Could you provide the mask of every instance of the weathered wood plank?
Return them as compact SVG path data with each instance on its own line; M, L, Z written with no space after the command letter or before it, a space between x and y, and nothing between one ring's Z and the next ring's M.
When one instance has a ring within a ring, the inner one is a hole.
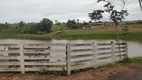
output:
M0 50L0 53L20 53L20 50Z
M97 53L105 53L112 52L112 50L110 49L106 50L97 50Z
M97 45L96 48L111 48L113 46L109 45L100 45L102 46Z
M123 43L119 42L121 43L116 43L116 45L126 45L126 43Z
M66 49L66 46L51 46L50 48L51 50L54 49L52 50L56 49L59 50L60 49L64 49L62 50Z
M37 66L41 66L41 65L45 66L49 65L50 66L57 66L66 65L66 62L57 62L53 63L45 62L25 62L25 65L30 65L34 66L32 65Z
M67 65L66 63L67 70L67 74L70 75L71 73L71 60L70 47L71 49L70 43L67 43L66 46L66 50L67 54L66 59L67 57Z
M39 54L38 53L46 54L51 52L48 50L41 51L31 50L24 50L24 53L29 53L29 54L34 53L37 54L35 53Z
M24 59L27 60L43 60L56 59L62 59L66 57L60 56L52 56L42 57L44 56L41 57L37 56L39 57L35 56L31 56L27 57L29 56L24 56Z
M8 57L0 56L0 60L19 60L21 58L19 57L12 57L6 56Z
M82 65L71 67L71 70L76 70L88 68L95 67L91 64L89 65Z
M33 72L38 71L44 70L53 71L61 71L65 70L64 67L39 67L27 68L26 66L25 70L26 72L35 71Z
M90 44L91 46L93 42L91 41L78 40L74 41L70 41L70 44L73 45L80 45L85 44L83 45L87 44Z
M51 50L49 51L51 52L66 52L66 49L53 49Z
M101 46L107 45L111 45L111 42L106 43L100 42L98 42L97 45L98 47L98 45Z
M0 68L0 72L20 72L21 70L20 66L19 68Z
M101 57L97 58L97 60L101 60L110 59L113 57L111 56L103 56L105 57Z
M74 47L76 46L70 48L72 49L69 50L83 50L92 49L93 51L93 47L91 46L81 46L77 47L79 46Z
M126 50L124 49L122 49L118 50L120 49L115 49L115 52L122 52Z
M73 52L69 53L72 55L70 56L76 56L85 55L89 55L93 54L93 51L81 51L77 52Z
M111 56L113 54L107 54L103 55L98 55L97 58L101 58Z
M41 56L43 57L37 56L39 57L33 56L24 56L24 59L27 60L49 60L51 57L50 56L46 57Z
M39 49L37 48L46 49L50 47L46 45L34 46L36 45L32 46L28 45L24 45L24 48L34 48Z
M24 74L25 74L25 70L24 61L24 53L23 42L22 42L19 44L20 48L20 61L21 65L20 63L21 69L21 73Z
M20 62L0 62L0 66L1 65L7 66L6 65L8 66L9 65L20 65Z
M92 60L93 58L93 56L88 56L90 57L83 57L73 58L72 57L71 62L75 62L88 60Z

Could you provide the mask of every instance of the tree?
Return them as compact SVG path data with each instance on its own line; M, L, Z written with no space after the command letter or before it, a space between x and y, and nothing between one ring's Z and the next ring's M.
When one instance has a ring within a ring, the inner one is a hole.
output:
M105 2L104 9L105 10L94 10L94 12L93 13L89 13L89 17L93 20L95 20L95 21L100 19L104 17L103 16L102 13L106 12L110 14L109 17L110 17L109 20L111 21L116 25L117 39L119 41L118 31L117 27L118 27L119 22L123 21L125 18L125 16L128 16L127 10L124 10L125 6L127 0L119 0L123 5L121 10L120 11L113 8L115 7L113 4L115 0L99 0L96 2Z
M9 26L9 25L6 21L4 25L6 25L4 27L8 28Z
M61 22L57 22L56 25L61 25L62 23Z
M57 24L57 22L59 21L55 20L55 24Z
M53 23L52 21L46 18L43 18L41 22L40 20L40 22L37 27L38 27L38 29L42 32L47 32L47 33L51 32L51 30Z
M124 20L126 15L127 17L128 15L127 10L124 10L125 6L127 0L119 0L123 5L122 4L122 9L121 10L117 10L113 7L115 7L113 3L114 3L115 0L99 0L96 2L105 2L104 8L106 9L102 10L96 10L92 13L90 14L97 13L95 15L97 16L93 17L95 16L88 16L91 17L93 19L97 20L103 18L102 13L106 12L109 13L109 18L110 16L109 20L113 22L116 26L116 31L117 33L116 34L118 43L120 43L119 38L118 31L118 27L117 29L119 22L120 22ZM121 55L121 52L118 54ZM125 30L127 30L126 28ZM120 45L118 46L120 47ZM119 49L120 52L120 48Z
M79 22L81 20L77 19L77 25L80 29L80 25L81 26Z
M67 28L73 29L77 29L77 27L78 29L77 24L75 20L67 20L69 21L65 24L69 27Z
M141 10L142 10L142 0L139 0L139 2Z
M20 22L19 23L19 27L24 27L25 25L26 24L22 21Z
M77 19L77 23L79 23L79 19Z
M92 18L90 19L96 21L101 19L102 18L103 18L102 12L103 13L105 12L102 10L95 10L91 13L89 13L89 17Z

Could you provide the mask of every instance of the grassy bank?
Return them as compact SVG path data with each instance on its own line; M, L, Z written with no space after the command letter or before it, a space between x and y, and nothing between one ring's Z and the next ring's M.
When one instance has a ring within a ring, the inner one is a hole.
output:
M87 32L79 32L67 33L67 32L60 35L56 35L55 33L45 34L40 34L42 35L36 34L0 34L0 39L10 39L8 38L13 39L36 39L43 40L58 39L66 39L70 40L81 39L85 40L94 39L116 39L116 32L91 32L87 31L89 32L85 31ZM121 40L136 41L142 42L142 38L141 35L142 37L142 32L129 32L126 34L122 32L119 32L119 37Z
M32 34L0 34L0 39L31 39L44 40L50 40L52 35L46 34L42 35Z
M60 36L64 39L116 39L116 32L83 32L85 33L79 32L75 32L77 33L69 33L63 34ZM142 41L142 37L140 36L142 36L142 32L129 32L126 34L122 32L119 32L119 38L122 40L137 41Z
M116 39L116 27L95 27L91 29L77 29L71 30L67 28L65 24L61 24L63 25L53 25L52 28L53 33L52 31L52 33L40 34L12 34L5 33L1 31L0 32L0 39L37 39L42 40L59 39L65 39L72 40L81 39L85 40L96 39ZM126 34L124 33L123 28L124 27L118 27L119 37L122 40L135 41L142 42L142 25L140 24L132 24L130 25L129 25L128 29L128 33ZM62 30L63 33L59 35L56 34L56 31L59 31L59 29L63 29Z

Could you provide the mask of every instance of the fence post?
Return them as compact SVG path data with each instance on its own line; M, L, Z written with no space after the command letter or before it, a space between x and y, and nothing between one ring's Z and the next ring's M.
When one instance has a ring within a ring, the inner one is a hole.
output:
M112 58L114 61L113 62L117 61L115 59L115 43L113 42L111 42L112 48Z
M21 69L21 73L24 74L25 74L25 70L24 59L24 51L23 42L20 42L20 59Z
M71 44L67 43L67 50L66 48L67 52L66 50L67 54L66 57L67 55L67 74L70 75L71 73L71 68L70 55L70 45Z
M127 41L125 46L127 47L125 47L126 53L126 58L128 58L128 44Z
M93 42L93 67L96 68L97 68L97 60L96 55L97 57L97 51L96 46L97 46L95 42Z

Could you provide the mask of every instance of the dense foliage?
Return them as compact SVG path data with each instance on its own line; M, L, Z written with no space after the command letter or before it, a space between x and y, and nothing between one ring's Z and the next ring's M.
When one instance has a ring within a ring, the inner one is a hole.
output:
M99 0L96 2L104 2L104 4L105 2L104 9L100 10L95 10L91 13L89 13L89 18L90 16L91 20L96 20L94 21L99 20L102 18L103 18L103 13L105 12L111 14L109 16L109 20L116 24L117 26L118 24L118 23L125 19L125 16L128 16L127 10L124 10L125 4L125 0L122 0L122 5L123 3L122 8L123 9L119 10L115 9L115 5L113 4L114 0Z
M51 32L51 30L53 23L52 21L46 18L43 19L43 20L38 23L26 23L22 21L18 23L12 24L4 23L3 25L1 22L0 27L0 32L3 33L8 33L13 34L14 33L29 34L36 34L47 33Z
M105 12L102 10L95 10L91 13L89 13L89 17L92 18L90 19L96 21L101 19L102 18L103 18L102 12L103 13Z
M66 24L69 29L75 29L79 28L75 20L68 20L68 22Z

